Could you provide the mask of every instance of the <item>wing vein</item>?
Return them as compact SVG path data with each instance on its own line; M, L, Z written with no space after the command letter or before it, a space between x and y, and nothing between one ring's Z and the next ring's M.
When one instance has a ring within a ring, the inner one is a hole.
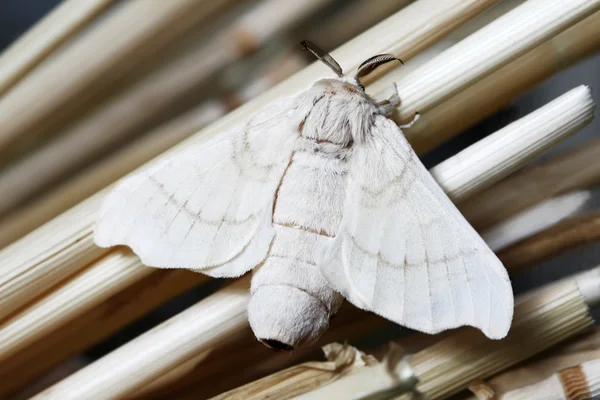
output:
M422 243L424 247L425 263L426 267L427 287L427 294L429 313L429 321L433 329L433 325L434 327L433 313L432 290L432 286L430 268L430 263L429 250L428 250L426 238L423 231L425 225L421 214L416 214L419 222L419 235Z

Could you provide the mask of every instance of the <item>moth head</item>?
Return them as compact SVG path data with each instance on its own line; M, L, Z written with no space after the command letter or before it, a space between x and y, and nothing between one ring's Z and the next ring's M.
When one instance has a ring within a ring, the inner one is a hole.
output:
M356 85L364 91L365 89L359 80L363 77L369 74L378 67L389 62L398 61L403 65L403 61L391 54L379 54L381 55L376 55L366 60L358 67L353 79ZM343 78L344 76L342 69L335 59L328 53L309 41L302 41L301 44L306 50L310 52L332 69L336 73L338 77Z

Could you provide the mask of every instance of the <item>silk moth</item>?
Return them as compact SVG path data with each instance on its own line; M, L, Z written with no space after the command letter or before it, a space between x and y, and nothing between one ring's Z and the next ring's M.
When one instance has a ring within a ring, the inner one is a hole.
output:
M389 54L375 56L361 64L354 75L345 76L337 62L328 54L306 41L303 46L333 69L338 78L319 80L302 94L276 102L226 134L205 145L190 148L178 155L125 180L106 198L95 229L95 242L100 246L128 245L148 267L190 269L215 277L238 277L254 269L248 313L249 323L258 340L270 347L287 350L316 341L345 299L403 326L431 334L463 325L476 326L492 339L504 338L510 328L513 312L512 288L505 268L448 198L421 163L396 124L386 117L400 101L397 95L380 104L367 95L359 80L378 66L397 59Z

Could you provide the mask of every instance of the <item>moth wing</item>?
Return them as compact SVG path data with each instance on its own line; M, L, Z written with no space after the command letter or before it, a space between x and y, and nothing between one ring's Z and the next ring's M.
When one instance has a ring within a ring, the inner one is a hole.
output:
M271 106L225 136L203 145L197 145L170 159L165 160L154 167L124 180L108 197L101 210L95 229L95 243L102 247L126 244L137 254L145 265L162 268L183 268L196 270L214 277L233 277L242 275L265 259L274 234L271 222L275 192L290 160L297 134L292 126L292 117L295 107L293 98Z
M372 133L364 145L356 149L351 162L349 185L344 213L337 236L326 249L321 264L322 272L332 287L358 307L374 312L401 325L431 334L466 324L481 329L488 337L497 339L505 336L510 328L513 312L513 297L511 285L505 268L492 251L464 218L421 163L397 126L386 117L376 117Z

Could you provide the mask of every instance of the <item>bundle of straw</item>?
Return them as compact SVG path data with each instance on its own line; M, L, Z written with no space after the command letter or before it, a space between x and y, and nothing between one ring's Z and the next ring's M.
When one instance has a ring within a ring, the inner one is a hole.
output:
M520 399L543 400L593 399L600 396L600 360L592 360L576 366L564 369L541 382L516 390L496 395L499 400L516 400Z
M164 324L183 337L187 337L186 347L181 348L176 340L166 346L167 338L174 333L159 327L116 351L108 357L79 372L52 389L54 393L72 393L77 389L80 396L93 397L97 391L103 391L105 386L111 386L115 396L123 396L174 367L174 363L187 358L193 353L207 351L213 344L207 336L207 331L232 334L246 328L245 309L248 301L247 284L241 288L239 283L221 292L213 299L219 302L219 307L210 301L206 306L202 302ZM530 138L520 135L522 125L533 119L539 124L545 115L548 124L540 124L535 132L541 139L561 134L567 134L589 121L592 114L592 103L587 88L578 88L558 99L544 108L479 143L450 159L433 169L432 173L451 197L458 195L463 196L487 184L500 176L496 173L485 174L487 181L471 174L472 167L480 163L479 154L488 154L487 149L498 149L497 143L502 143L506 151L496 159L494 164L487 164L491 171L509 170L521 161L522 147L515 143L521 141L529 142ZM35 326L35 332L40 334L53 327L48 323L40 324L39 315L46 315L52 309L64 309L64 305L72 303L75 298L79 299L79 310L73 308L73 312L82 312L82 300L90 290L87 285L93 283L98 286L92 275L75 287L74 282L57 292L57 297L38 303L40 308L17 317L14 321L10 321L0 333L6 335L2 342L7 344L0 349L0 357L5 357L25 346L34 338L17 333L25 331L24 326ZM129 354L138 353L141 348L148 349L151 343L165 343L163 347L144 352L144 358L136 357L134 362L153 366L147 367L142 375L138 369L124 363ZM575 111L572 118L565 119L561 125L556 125L556 112L560 109ZM219 319L205 320L200 317L209 313L211 308L222 308ZM117 381L121 381L126 371L120 370L119 366L137 373L126 380L126 384L117 385ZM97 375L97 370L111 371L111 375L105 374L104 378L111 381L94 380L90 378ZM137 275L142 269L137 268L128 273L128 279L138 279ZM119 282L127 282L124 276L119 276ZM512 142L514 150L503 144ZM95 386L81 384L93 381ZM191 319L198 323L191 324ZM63 317L69 317L66 312Z
M414 389L432 398L444 398L467 386L472 380L485 378L494 372L516 363L586 329L592 322L588 307L597 305L600 294L600 275L585 274L563 283L557 284L520 302L516 308L513 326L507 338L502 341L491 341L472 329L463 329L451 336L417 353L409 359L410 369L407 373L403 358L391 357L384 363L371 367L367 365L350 374L340 368L334 378L328 372L313 371L309 380L288 379L283 386L272 382L278 382L277 376L288 374L295 369L284 371L228 393L223 394L222 398L249 398L255 393L261 393L255 398L289 399L329 399L333 398L362 399L379 394L380 398L394 398L402 393L402 380L414 376L419 382ZM333 381L327 385L323 382ZM302 367L309 368L309 364Z
M594 381L598 379L593 374L587 375L582 371L583 364L592 365L597 363L600 358L600 350L594 340L597 340L598 333L596 329L591 332L575 339L572 343L564 345L563 349L551 352L549 356L507 371L486 382L480 381L474 383L468 387L476 396L469 397L469 400L505 398L566 399L569 394L574 398L590 398Z
M100 249L93 244L93 230L99 207L116 180L229 130L269 103L297 93L331 72L319 62L310 65L287 47L297 33L327 47L342 45L331 53L347 72L374 54L391 53L408 63L404 69L390 64L365 80L368 94L383 100L396 86L402 100L393 117L402 124L419 112L422 117L405 135L419 154L427 153L495 112L545 79L596 52L600 46L600 0L511 0L445 1L430 0L365 2L263 0L253 3L231 1L177 0L156 4L145 1L67 0L0 57L0 215L0 283L0 397L7 398L73 399L228 398L252 399L400 397L409 388L432 398L446 398L470 386L479 398L559 398L559 384L584 397L597 393L597 349L565 355L555 346L592 326L590 310L600 299L600 269L567 278L546 288L536 288L519 299L511 332L503 341L491 341L472 329L461 329L435 337L416 334L396 340L411 356L392 351L382 363L367 354L382 348L379 333L388 332L389 321L345 306L320 344L358 340L364 352L347 345L327 345L325 362L313 362L316 345L288 355L274 354L256 343L248 327L246 312L250 276L242 277L73 373L58 377L60 366L177 296L210 280L187 271L159 271L144 267L137 256L126 248ZM595 140L531 167L528 163L586 126L593 119L594 105L588 86L581 85L441 162L429 171L513 274L573 248L600 241L598 211L587 210L594 193L590 188L600 182L600 144ZM500 372L554 346L554 358L543 359L544 374L511 387L502 386Z

